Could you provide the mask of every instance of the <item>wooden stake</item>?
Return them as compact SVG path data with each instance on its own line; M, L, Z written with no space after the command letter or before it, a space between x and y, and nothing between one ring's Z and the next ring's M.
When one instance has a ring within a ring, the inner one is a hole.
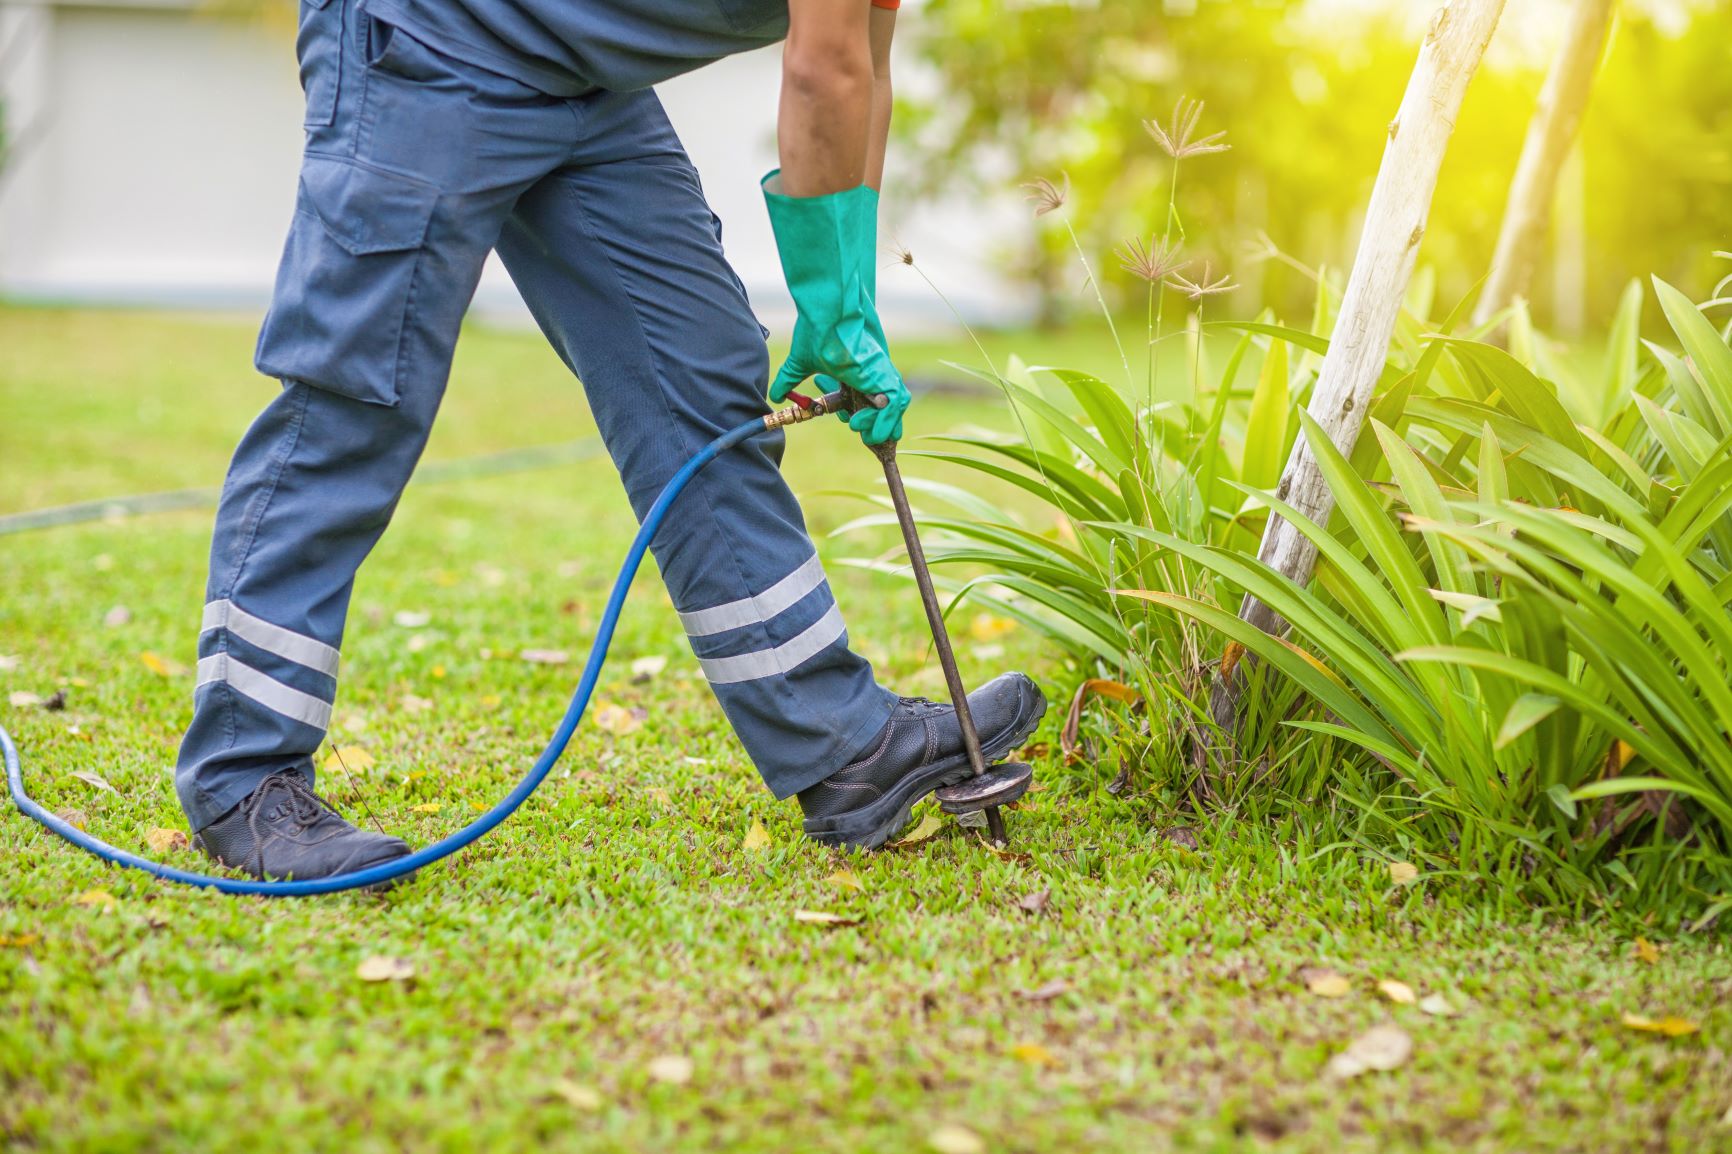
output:
M1328 350L1308 407L1311 414L1344 454L1352 452L1377 384L1424 233L1438 176L1465 92L1500 18L1505 0L1453 0L1435 13L1395 119L1389 124L1387 144L1368 206L1359 247ZM1277 488L1277 494L1313 520L1326 524L1335 502L1302 435L1297 441ZM1271 514L1259 552L1260 560L1303 585L1310 580L1317 549L1284 520ZM1231 673L1214 679L1210 712L1221 729L1230 734L1237 729L1238 703L1246 662L1241 660ZM1279 633L1287 624L1254 598L1246 597L1239 615L1265 632Z
M1587 105L1615 10L1615 0L1578 0L1568 17L1562 42L1542 88L1511 186L1489 277L1475 308L1474 325L1484 325L1518 297L1526 296L1549 221L1559 179Z

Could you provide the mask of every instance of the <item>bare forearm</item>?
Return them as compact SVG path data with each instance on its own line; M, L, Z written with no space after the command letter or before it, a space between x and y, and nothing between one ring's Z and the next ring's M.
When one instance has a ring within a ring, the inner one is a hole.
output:
M895 10L873 8L870 14L870 41L874 80L866 166L866 183L876 190L882 189L894 102L891 75L891 47L894 35L897 14Z
M877 92L872 47L867 31L868 10L860 0L796 0L789 38L785 46L778 129L783 193L797 197L821 196L852 189L867 181L869 154L878 151L881 172L882 148L874 149L870 142L877 123Z

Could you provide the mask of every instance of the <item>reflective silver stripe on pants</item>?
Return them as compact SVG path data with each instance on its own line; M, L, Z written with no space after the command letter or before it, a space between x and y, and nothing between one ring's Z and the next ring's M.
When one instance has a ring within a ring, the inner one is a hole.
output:
M788 673L839 639L846 629L839 607L833 604L829 610L815 623L788 641L776 647L729 657L700 659L699 664L706 679L713 684L737 683Z
M283 683L225 653L219 653L199 660L197 670L197 686L202 687L213 682L226 684L242 695L286 717L321 730L328 729L333 705Z
M273 624L247 612L228 600L218 600L205 605L201 633L224 627L250 644L274 655L333 677L337 676L340 651L315 639Z
M686 632L691 637L707 636L754 624L766 622L794 605L826 579L820 557L815 553L809 560L761 594L705 609L678 614Z

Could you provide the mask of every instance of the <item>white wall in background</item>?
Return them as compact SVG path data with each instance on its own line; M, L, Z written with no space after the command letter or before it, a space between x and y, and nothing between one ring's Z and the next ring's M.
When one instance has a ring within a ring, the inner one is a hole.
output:
M25 36L32 77L7 86L8 133L22 138L0 186L0 288L12 295L205 303L263 299L292 209L301 132L298 84L289 41L256 26L170 9L10 6L14 18L0 34Z
M259 23L198 12L188 0L0 0L0 96L19 154L0 180L0 296L24 299L211 307L264 305L292 207L301 140L301 109L289 20ZM726 247L767 324L786 325L790 313L757 183L775 163L774 121L779 72L777 49L724 61L664 86L661 93L724 222ZM911 208L895 201L893 161L885 214L887 231L915 251L924 268L972 319L1013 319L1027 309L1028 299L996 274L993 258L1007 229L1028 227L1014 195L996 204ZM885 268L881 292L892 327L943 325L946 316L923 283L908 270ZM492 262L476 305L487 319L528 323L504 270Z

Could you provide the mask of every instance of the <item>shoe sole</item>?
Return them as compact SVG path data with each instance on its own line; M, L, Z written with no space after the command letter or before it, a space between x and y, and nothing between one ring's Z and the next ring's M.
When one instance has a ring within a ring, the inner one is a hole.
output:
M973 771L965 749L903 778L893 790L866 807L837 816L804 823L806 836L824 845L875 850L909 823L914 805L938 789L970 779ZM989 766L1025 742L1043 718L1048 704L1039 687L1031 680L1023 678L1027 689L1014 722L994 738L981 738L983 761Z

